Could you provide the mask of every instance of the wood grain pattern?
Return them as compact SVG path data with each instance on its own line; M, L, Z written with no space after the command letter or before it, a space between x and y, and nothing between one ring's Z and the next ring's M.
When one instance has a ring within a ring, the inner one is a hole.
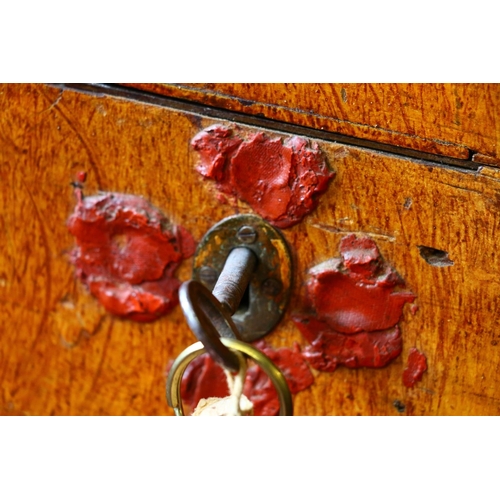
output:
M477 161L495 165L500 157L500 124L497 111L500 107L500 85L496 84L242 84L128 84L139 89L254 115L260 115L277 120L426 152L465 159L477 152L482 154Z
M188 229L198 241L215 222L237 212L250 212L243 202L234 207L217 203L212 186L196 172L197 154L188 146L192 136L215 121L197 114L183 113L163 107L41 85L1 85L0 90L0 170L3 182L0 191L0 331L0 414L61 415L171 415L165 400L164 387L167 364L185 347L194 341L179 308L153 324L141 324L112 318L76 280L67 256L74 243L65 223L75 204L71 183L80 169L89 172L85 192L92 195L99 190L130 193L144 196L174 221ZM478 172L467 172L399 158L370 150L317 141L337 174L316 211L299 224L283 231L293 250L296 264L293 299L284 320L267 339L274 346L306 345L289 316L300 307L303 278L308 268L337 255L340 237L352 232L370 234L387 260L396 268L417 297L418 310L414 315L407 304L401 325L404 342L403 354L386 368L351 370L343 367L332 373L315 373L314 386L294 396L297 415L399 415L393 403L400 400L407 415L500 414L500 326L500 255L495 245L500 223L500 176L496 168L484 167ZM405 388L401 379L409 351L414 346L427 355L428 370L413 389ZM438 268L425 263L418 250L421 244L448 252L455 265ZM184 261L178 274L181 280L190 278L192 260ZM253 129L241 126L242 134Z

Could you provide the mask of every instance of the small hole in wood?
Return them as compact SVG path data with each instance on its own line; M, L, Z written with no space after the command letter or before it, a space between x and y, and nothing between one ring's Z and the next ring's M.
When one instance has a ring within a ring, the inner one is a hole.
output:
M422 258L429 264L435 267L444 267L453 266L455 262L449 259L448 253L442 250L436 249L431 247L423 246L418 246L419 251Z

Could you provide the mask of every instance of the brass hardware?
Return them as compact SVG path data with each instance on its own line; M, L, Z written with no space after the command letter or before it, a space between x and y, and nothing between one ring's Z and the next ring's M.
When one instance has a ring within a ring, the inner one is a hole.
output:
M283 315L289 299L292 277L292 267L290 253L285 240L279 231L258 216L246 214L229 217L221 221L210 229L199 244L194 258L193 279L204 284L223 305L224 309L231 315L238 332L237 338L249 342L256 340L270 332L280 320ZM222 330L221 335L226 336Z

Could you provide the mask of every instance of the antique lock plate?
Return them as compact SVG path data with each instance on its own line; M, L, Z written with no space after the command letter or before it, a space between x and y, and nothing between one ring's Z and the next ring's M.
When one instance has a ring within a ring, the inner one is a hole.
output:
M238 308L232 317L242 340L250 342L262 337L271 331L281 319L289 300L292 278L292 266L290 253L286 241L278 230L256 215L245 214L233 216L222 220L208 231L199 244L194 257L193 279L202 283L212 292L231 250L240 247L246 247L255 254L257 261L246 290Z

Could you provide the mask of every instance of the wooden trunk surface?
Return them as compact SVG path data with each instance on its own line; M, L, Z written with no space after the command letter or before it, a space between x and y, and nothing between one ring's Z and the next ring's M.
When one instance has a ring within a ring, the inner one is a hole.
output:
M185 323L180 307L154 323L142 324L111 317L77 280L67 256L75 243L65 224L76 203L71 183L79 170L88 172L85 195L108 191L141 195L199 240L212 225L230 214L252 212L243 201L235 207L217 202L212 185L194 171L199 159L189 142L203 127L225 122L159 105L42 85L1 85L0 92L0 170L3 182L0 191L0 334L0 413L10 415L170 415L164 391L167 364L195 340ZM402 321L403 353L387 367L378 369L350 369L341 367L332 373L315 372L314 385L294 397L296 415L396 415L395 400L403 402L406 415L475 415L500 413L500 335L498 313L500 306L500 254L495 250L500 221L500 173L491 166L472 171L447 168L371 150L317 140L337 175L315 211L300 224L282 231L293 250L295 261L293 299L281 324L265 339L275 347L307 344L289 317L300 306L303 282L308 268L337 255L340 238L348 233L366 233L375 240L383 256L397 270L417 297L418 310L413 314L407 304ZM402 376L410 347L416 347L427 356L428 370L414 388L403 387ZM498 125L480 142L470 144L462 138L476 136L471 130L442 139L497 155ZM418 247L423 245L448 252L454 266L434 267L421 258ZM190 279L192 259L187 259L177 272L180 280ZM412 132L407 124L399 132L420 135L415 119ZM460 94L464 110L475 105ZM498 123L498 112L489 107L492 123ZM491 99L498 98L497 90L489 89ZM242 132L255 130L241 125ZM408 114L393 119L405 121Z
M393 145L462 159L473 158L479 162L500 165L500 123L497 115L500 104L500 84L261 84L225 83L216 84L129 84L140 89L182 99L186 99L247 114L264 116L272 119Z

